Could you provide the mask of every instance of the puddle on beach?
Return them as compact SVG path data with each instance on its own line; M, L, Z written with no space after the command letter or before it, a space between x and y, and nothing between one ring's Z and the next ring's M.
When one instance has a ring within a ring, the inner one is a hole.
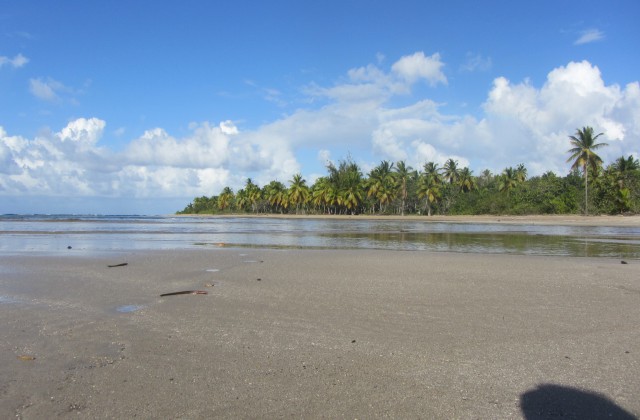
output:
M206 272L218 272L221 270L217 269L213 269L213 268L211 269L206 269Z
M142 305L121 305L116 308L116 311L120 313L129 313L137 311L144 308L146 306Z
M0 304L15 304L20 303L22 302L18 299L10 296L3 295L0 295Z

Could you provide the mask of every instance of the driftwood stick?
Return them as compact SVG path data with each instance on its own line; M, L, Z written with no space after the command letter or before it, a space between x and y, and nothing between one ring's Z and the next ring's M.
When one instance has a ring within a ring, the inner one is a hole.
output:
M182 291L167 293L159 295L162 297L176 295L189 294L194 294L192 295L201 294L205 295L209 293L207 291L197 290L189 290L185 291Z
M108 265L109 268L115 267L119 267L126 266L129 264L125 262L125 263L116 264L112 265Z

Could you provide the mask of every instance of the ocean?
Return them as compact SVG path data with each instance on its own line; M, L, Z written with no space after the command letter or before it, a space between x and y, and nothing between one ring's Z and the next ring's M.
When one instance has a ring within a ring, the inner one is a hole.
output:
M204 249L217 247L295 249L369 249L473 253L493 253L582 257L606 257L626 259L640 259L640 227L557 226L496 223L457 223L422 220L319 219L307 218L231 217L147 216L125 215L0 215L0 253L60 253L69 252L94 254L106 251L158 250L177 249Z

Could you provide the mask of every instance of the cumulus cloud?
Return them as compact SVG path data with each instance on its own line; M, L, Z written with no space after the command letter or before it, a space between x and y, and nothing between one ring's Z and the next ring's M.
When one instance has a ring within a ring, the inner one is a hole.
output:
M18 68L22 67L28 63L29 59L21 54L19 54L11 58L4 56L0 56L0 68L5 66L9 66L14 68Z
M637 119L630 118L630 114L621 114L616 111L622 109L637 114L640 110L638 103L638 82L632 83L623 89L617 85L605 85L598 68L586 61L570 63L566 66L557 68L550 72L544 85L538 89L526 82L512 84L505 78L497 78L485 104L486 117L496 136L496 144L502 143L512 155L527 160L533 166L562 172L564 152L567 148L567 136L574 133L576 129L590 124L596 130L604 132L612 147L602 151L605 157L614 158L624 152L629 153L639 144L638 132L639 127ZM500 140L508 135L511 140Z
M387 72L377 65L372 64L348 70L346 81L342 81L331 87L323 87L313 83L304 90L310 97L325 97L337 103L354 103L363 104L368 103L375 106L379 106L395 95L405 95L411 93L411 86L423 79L431 86L435 86L440 83L447 84L447 79L442 70L444 64L440 59L439 52L427 57L422 52L416 52L415 54L402 57L391 66L391 70Z
M407 160L413 167L421 167L426 159L441 163L452 157L464 166L469 165L478 172L488 168L497 173L505 167L524 163L532 176L551 170L562 175L568 171L566 163L567 138L578 128L589 125L604 133L611 146L601 152L606 162L625 154L636 154L640 140L640 92L636 81L623 88L617 85L606 85L598 68L587 61L567 63L569 64L551 70L542 86L534 86L527 80L514 83L503 77L496 78L488 91L483 108L485 113L479 117L444 114L437 103L424 98L401 108L384 106L401 90L388 88L398 81L395 72L386 73L376 66L369 65L349 71L347 80L330 88L333 92L345 92L354 86L361 87L356 81L367 84L368 94L352 95L333 95L331 104L315 111L300 111L270 126L284 133L296 133L291 142L320 147L348 142L351 151L355 154L369 154L370 159ZM408 62L404 57L396 63Z
M149 129L133 141L120 153L114 152L100 144L107 123L97 118L80 118L70 122L58 132L46 132L32 139L10 135L0 126L0 192L4 195L53 195L150 198L169 197L189 197L217 194L225 185L240 186L248 176L267 182L271 179L285 177L301 169L289 144L275 138L263 144L262 138L253 133L243 133L229 120L216 125L205 122L192 125L190 133L182 138L174 137L162 128Z
M590 29L582 32L580 36L574 43L576 45L580 45L589 43L597 41L603 39L605 36L603 32L597 29Z
M420 79L426 79L433 87L439 83L447 84L447 79L442 70L444 63L441 61L439 52L428 57L424 55L424 52L417 52L412 55L403 57L392 65L392 71L409 82L412 83Z
M129 143L122 152L113 152L102 141L107 123L97 118L81 118L71 121L58 132L44 133L32 139L11 135L0 126L0 193L4 195L69 195L134 197L187 197L218 194L224 186L239 188L249 176L261 186L275 179L285 183L298 171L312 181L332 156L343 157L351 152L365 172L381 160L403 160L417 169L429 160L442 164L451 157L478 174L485 168L497 173L506 167L524 163L532 176L551 170L559 174L567 173L568 136L581 126L590 125L611 145L600 152L606 163L622 155L640 155L640 85L636 80L624 86L605 83L598 67L586 61L570 63L550 70L543 84L538 87L527 80L513 82L506 77L497 77L488 88L481 116L450 115L443 112L442 105L428 98L414 98L410 91L411 84L421 80L440 80L439 71L425 71L417 62L440 61L437 54L428 57L418 53L400 59L387 70L373 64L348 70L343 79L328 87L317 85L304 90L313 99L322 97L322 106L311 105L251 130L243 130L228 119L217 124L205 122L191 124L187 134L178 137L161 127L150 128ZM299 163L302 154L312 157L313 169ZM402 107L393 99L402 96Z

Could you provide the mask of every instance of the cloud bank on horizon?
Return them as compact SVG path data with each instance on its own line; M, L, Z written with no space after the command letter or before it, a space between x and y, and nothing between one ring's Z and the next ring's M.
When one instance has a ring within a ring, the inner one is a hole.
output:
M245 84L262 93L264 101L283 112L273 117L262 117L260 124L231 116L217 120L184 121L185 128L152 123L136 134L122 126L122 122L80 106L84 93L92 89L92 79L70 84L67 78L30 73L23 91L44 105L39 112L46 116L46 106L69 110L65 122L54 128L40 127L32 137L10 130L0 117L0 212L29 212L26 207L12 204L15 200L46 196L58 202L71 198L94 200L138 200L179 199L184 207L193 197L218 194L225 186L240 188L249 177L261 186L275 179L285 183L300 172L310 183L323 174L326 163L350 156L367 172L382 160L403 161L418 170L429 160L441 164L451 157L478 174L486 168L498 174L506 167L524 163L531 176L550 171L567 174L568 136L587 124L594 128L610 146L600 152L606 164L623 155L640 156L640 82L634 79L624 84L607 83L597 64L585 59L569 60L548 68L537 83L526 77L514 80L509 71L501 72L497 60L487 54L466 51L464 64L449 65L442 50L417 50L390 58L378 52L373 63L362 62L354 68L343 67L340 74L329 79L310 74L287 99L281 90L246 79ZM477 107L468 108L441 101L435 92L457 92L467 89L462 75L492 72ZM12 77L28 68L35 59L25 52L0 55L0 77ZM574 49L604 42L609 38L600 28L572 32ZM166 213L180 209L160 205L148 213ZM219 91L218 98L234 94ZM46 204L32 212L45 211Z
M45 132L32 139L10 134L0 127L0 189L6 196L23 194L63 196L191 197L216 194L225 186L240 187L249 176L262 185L274 179L286 182L296 173L301 172L311 181L320 174L308 174L295 155L301 147L316 149L321 160L345 157L330 155L331 144L349 139L349 151L365 170L383 160L404 160L416 169L430 161L441 163L451 158L479 173L483 168L498 172L505 167L524 163L532 175L551 171L567 174L566 153L569 135L584 124L591 124L611 146L601 152L610 160L625 154L638 154L640 142L640 84L636 81L625 86L605 85L598 68L587 61L569 63L550 71L543 86L537 87L526 81L512 82L503 76L495 79L483 105L484 113L480 119L469 115L448 115L441 112L438 104L426 98L401 107L389 106L394 97L408 93L414 84L422 82L432 85L447 83L439 53L426 56L422 51L402 57L387 71L373 64L348 70L345 80L327 87L314 85L306 90L311 100L318 96L329 100L326 105L316 109L302 109L253 130L242 131L232 121L191 123L189 135L177 138L160 127L149 129L119 152L100 144L107 122L97 117L75 119L57 132Z
M504 167L524 163L532 175L550 171L563 174L568 170L566 162L567 137L584 124L590 124L603 133L610 146L602 153L611 160L623 154L638 154L640 138L640 84L636 81L623 87L605 84L597 67L588 62L573 62L550 71L543 86L537 88L527 81L513 83L503 76L495 79L483 105L484 114L480 119L467 115L445 115L436 102L425 99L400 107L389 106L391 99L409 92L414 84L424 82L430 85L447 82L438 52L428 56L421 52L399 58L388 72L373 64L349 70L345 80L328 87L314 86L306 90L309 96L329 99L327 105L317 109L303 109L251 131L242 131L232 121L192 123L188 136L177 138L160 127L149 129L119 153L99 144L107 123L97 117L75 119L57 132L47 132L30 139L8 133L0 126L0 189L4 195L98 196L165 197L191 197L216 194L225 186L239 187L249 176L262 185L274 179L286 182L296 173L302 172L310 179L322 174L308 174L295 156L300 147L317 149L320 159L328 159L332 141L349 140L349 151L365 170L382 160L404 160L417 169L429 160L440 164L451 157L478 172L486 168L498 173ZM52 90L41 88L38 95L50 98Z

